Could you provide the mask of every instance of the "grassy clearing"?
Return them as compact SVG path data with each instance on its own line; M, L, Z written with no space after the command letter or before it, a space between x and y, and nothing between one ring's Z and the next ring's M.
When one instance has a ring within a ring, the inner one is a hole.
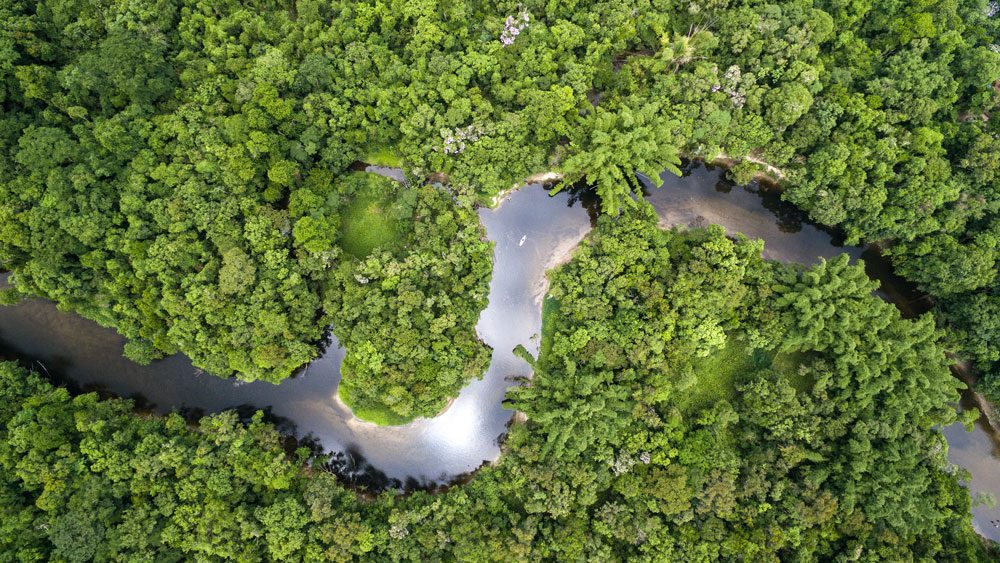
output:
M678 399L678 407L684 412L693 412L709 406L716 401L722 399L732 399L735 394L735 383L738 376L754 369L759 365L753 352L746 349L744 344L730 337L724 348L705 358L698 358L694 364L696 383L684 391Z
M345 210L342 226L342 245L345 251L361 260L377 248L392 249L400 242L405 226L396 217L393 195L378 191L366 191L356 195Z
M785 376L789 383L797 392L802 393L810 391L815 383L812 376L804 375L800 372L798 366L806 359L806 353L800 352L783 352L775 355L773 359L772 366L774 369Z
M792 387L801 393L810 391L814 383L811 378L800 373L798 367L806 357L806 353L796 352L782 352L772 355L762 350L746 350L744 343L730 337L725 347L706 358L697 360L694 367L696 383L686 390L678 401L679 408L686 413L693 412L708 407L719 399L733 399L735 395L735 385L740 375L768 366L784 376Z
M380 147L369 153L362 159L365 163L376 166L395 167L402 167L403 161L401 157L397 155L391 147Z
M363 406L355 405L349 387L342 384L338 388L338 395L341 401L350 408L353 414L358 418L364 421L373 423L382 426L401 426L413 421L417 417L407 417L401 416L387 408L369 405Z
M548 296L543 300L541 336L539 358L544 357L550 352L555 329L555 319L559 317L560 307L558 300Z

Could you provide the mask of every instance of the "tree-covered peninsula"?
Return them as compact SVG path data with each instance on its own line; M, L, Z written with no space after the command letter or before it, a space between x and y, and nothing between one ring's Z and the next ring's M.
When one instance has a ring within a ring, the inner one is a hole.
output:
M434 186L402 186L393 181L368 174L353 177L350 199L344 212L342 246L348 254L337 265L326 305L334 320L334 332L348 352L341 368L339 395L358 417L381 424L402 424L418 416L429 417L441 411L468 381L484 374L490 360L490 349L479 340L474 327L486 303L492 263L491 248L468 197L454 199L446 191ZM303 210L316 209L308 202L299 202Z

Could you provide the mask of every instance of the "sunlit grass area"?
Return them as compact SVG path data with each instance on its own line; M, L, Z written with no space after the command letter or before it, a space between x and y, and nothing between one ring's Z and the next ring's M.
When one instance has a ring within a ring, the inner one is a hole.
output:
M380 147L367 154L363 159L365 163L376 166L397 167L401 167L403 163L402 158L396 154L391 147Z
M358 258L364 258L377 248L394 248L400 241L404 230L401 222L398 218L391 194L373 190L357 194L346 208L342 225L342 245L345 251Z
M540 351L539 357L543 357L547 355L551 349L553 336L555 329L555 321L558 317L560 308L558 300L548 296L546 296L543 303L542 312L542 321Z
M729 338L725 347L704 358L698 358L694 363L695 384L681 392L677 402L679 408L684 412L691 412L704 408L721 399L730 399L734 398L736 380L741 375L756 369L760 364L761 359L753 350L747 350L744 343L733 338Z

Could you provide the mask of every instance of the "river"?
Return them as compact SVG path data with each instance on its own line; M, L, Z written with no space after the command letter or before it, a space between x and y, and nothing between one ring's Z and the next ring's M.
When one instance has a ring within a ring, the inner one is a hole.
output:
M530 375L529 366L511 353L518 343L537 353L546 271L569 257L573 249L590 230L596 215L596 201L588 190L568 190L551 197L542 186L530 185L507 195L496 209L480 209L479 216L494 246L494 269L489 302L476 327L481 338L493 348L492 362L484 378L469 384L443 415L398 427L380 427L358 420L335 398L344 351L331 334L325 353L294 377L278 385L225 380L201 373L181 354L142 367L123 358L121 336L42 300L30 300L13 307L0 307L0 353L33 360L36 366L84 390L94 389L137 399L139 406L160 412L178 409L192 416L242 406L246 411L265 407L284 430L315 443L320 450L338 452L333 463L345 478L375 488L424 486L462 476L499 455L499 443L513 414L501 402L514 377ZM881 296L897 304L907 317L923 313L931 306L922 295L896 276L875 248L844 247L836 234L811 224L804 213L755 185L742 187L723 180L721 171L698 164L686 167L684 178L663 174L664 187L647 191L647 197L659 214L662 226L701 226L714 223L765 241L765 258L809 264L842 253L865 260L867 273L882 282ZM971 470L970 491L1000 496L1000 456L994 432L981 420L972 433L955 424L941 430L949 441L949 461ZM974 524L982 535L1000 541L1000 530L991 523L1000 519L1000 510L979 506L973 508Z

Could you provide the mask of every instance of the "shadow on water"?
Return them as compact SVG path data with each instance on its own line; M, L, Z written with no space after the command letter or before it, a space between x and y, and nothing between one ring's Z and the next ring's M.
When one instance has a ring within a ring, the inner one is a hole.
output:
M335 474L344 484L363 491L376 492L391 489L403 489L403 481L389 477L382 471L372 465L359 450L356 445L350 445L345 450L329 453L319 465L322 470Z
M991 426L985 416L980 416L975 422L972 431L967 431L961 423L956 423L940 429L948 443L948 458L950 462L968 472L969 480L966 484L975 499L971 510L973 517L973 526L979 534L995 541L1000 541L1000 510L989 502L975 502L983 497L991 497L994 503L1000 496L1000 472L997 467L1000 462L1000 432ZM979 407L973 391L967 389L962 391L959 409L965 411ZM953 369L957 376L968 375Z
M584 208L587 212L590 222L591 227L596 226L597 220L600 214L600 200L594 187L583 182L578 182L563 189L568 195L566 202L566 207L574 207L579 206Z

